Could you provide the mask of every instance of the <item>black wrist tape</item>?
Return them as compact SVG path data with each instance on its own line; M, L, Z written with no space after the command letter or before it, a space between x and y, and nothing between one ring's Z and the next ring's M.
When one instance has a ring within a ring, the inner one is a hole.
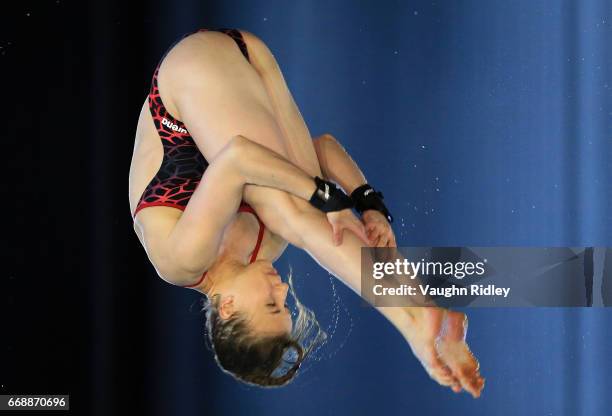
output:
M383 214L387 219L389 223L393 223L393 218L383 201L383 194L374 190L370 185L364 184L354 190L351 194L351 198L355 205L355 209L361 214L367 210L376 210Z
M338 211L349 208L352 208L354 204L350 197L346 195L343 191L334 184L328 181L326 181L318 177L315 177L315 181L317 188L311 197L309 202L315 207L326 213L329 212Z

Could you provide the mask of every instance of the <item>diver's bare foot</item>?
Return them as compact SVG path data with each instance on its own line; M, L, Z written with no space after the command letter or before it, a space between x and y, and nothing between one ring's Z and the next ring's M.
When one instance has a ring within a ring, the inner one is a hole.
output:
M428 374L441 385L448 386L455 392L460 392L462 388L472 394L475 398L479 396L484 384L484 380L478 372L478 363L465 343L465 332L467 328L467 321L464 314L433 307L424 307L420 308L406 308L409 318L406 326L401 329L402 334L408 342L414 354L421 362Z
M441 385L452 387L460 384L459 380L452 374L452 370L442 360L436 347L441 330L446 311L438 308L405 308L406 318L403 325L398 328L404 337L408 342L414 354L419 360L429 375Z
M441 331L436 343L437 350L441 359L446 363L451 370L453 374L460 382L462 387L471 394L475 398L479 397L484 386L485 379L479 374L479 364L477 360L471 352L465 340L468 323L466 315L460 312L446 311L446 315L442 323ZM456 385L453 390L458 392L462 389Z

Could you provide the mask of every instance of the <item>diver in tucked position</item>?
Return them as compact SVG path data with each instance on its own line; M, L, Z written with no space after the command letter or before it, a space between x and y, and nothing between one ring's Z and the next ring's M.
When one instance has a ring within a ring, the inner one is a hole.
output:
M367 184L363 174L331 134L312 139L271 52L261 40L247 32L229 29L199 31L183 38L166 54L154 74L152 88L139 117L130 175L130 204L136 232L158 274L169 283L195 289L207 296L207 328L217 362L226 372L243 381L262 386L280 386L292 380L309 349L301 344L305 310L297 301L301 311L294 324L285 303L289 286L280 279L273 265L289 243L308 252L322 266L354 290L360 292L361 246L395 247L396 241L389 223L391 219L380 195ZM468 322L464 314L434 307L376 308L397 328L431 377L458 392L464 389L477 398L484 385L477 363L464 340ZM295 358L284 372L277 371L290 350ZM361 221L354 216L350 207L360 210Z

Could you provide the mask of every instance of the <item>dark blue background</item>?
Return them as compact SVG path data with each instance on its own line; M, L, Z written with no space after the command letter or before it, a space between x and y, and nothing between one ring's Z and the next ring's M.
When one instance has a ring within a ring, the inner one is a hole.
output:
M344 143L374 185L383 189L395 216L399 245L522 245L527 246L610 245L612 232L612 104L611 4L604 1L567 2L547 1L492 2L364 1L301 2L290 7L284 2L226 2L217 4L214 17L201 19L184 9L171 16L189 24L240 27L260 35L275 54L312 134L331 132ZM352 317L340 315L341 329L348 332L350 318L355 322L345 346L333 357L316 364L287 389L272 392L243 388L223 377L213 395L201 394L201 401L219 411L244 412L259 408L263 414L387 414L410 413L418 414L547 415L605 414L608 403L612 315L606 310L471 310L469 340L488 381L482 398L476 402L465 395L456 396L430 382L404 342L384 320L343 287L338 290ZM307 256L292 249L279 264L291 264L301 284L305 302L318 311L325 311L333 300L326 275ZM165 385L177 395L167 405L191 407L204 371L215 373L207 357L202 367L194 367L193 353L183 355L178 348L176 365L184 369L182 386L172 379ZM182 345L193 342L187 331ZM174 304L180 310L182 292ZM341 344L340 335L331 344Z
M21 27L3 37L3 58L23 81L12 89L12 100L31 99L17 106L16 120L30 133L16 160L36 160L38 168L24 169L15 189L31 188L55 172L79 182L79 198L71 204L70 216L55 204L56 187L37 194L18 192L45 209L29 217L25 202L17 204L16 235L30 234L30 228L50 230L34 241L19 236L6 279L12 316L21 316L7 324L13 331L4 351L4 392L34 385L69 392L87 414L108 415L126 408L152 415L254 414L584 415L606 415L611 402L612 312L602 309L471 309L468 340L488 381L479 401L436 386L421 368L402 339L385 320L341 284L335 283L305 254L290 248L277 264L285 274L292 267L302 301L316 311L322 323L334 336L291 386L273 391L247 387L222 374L205 347L197 294L171 287L156 277L131 229L127 199L127 175L136 121L155 66L165 49L183 34L199 27L239 27L261 36L274 53L312 134L333 133L345 146L375 186L382 189L395 216L398 244L406 246L612 246L612 48L612 4L605 0L563 1L228 1L156 1L121 7L115 2L90 3L86 9L50 2L37 24L29 24L20 9ZM37 322L47 330L39 339L21 327ZM41 82L39 54L55 76ZM72 335L56 338L57 322L62 322ZM7 130L10 137L23 137L16 127ZM16 41L34 33L24 47ZM71 130L57 120L72 121Z

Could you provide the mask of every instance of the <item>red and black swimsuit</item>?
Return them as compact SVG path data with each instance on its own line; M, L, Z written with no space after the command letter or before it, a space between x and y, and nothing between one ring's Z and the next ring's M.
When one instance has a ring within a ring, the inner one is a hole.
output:
M184 210L209 164L200 151L184 123L171 115L166 109L160 97L158 85L158 74L162 59L154 72L150 93L148 97L149 107L154 123L163 145L163 159L159 170L147 186L142 195L134 212L134 218L141 209L157 206L166 206ZM233 39L246 59L250 62L247 47L240 31L233 29L201 29L197 32L213 30L224 33ZM242 201L238 212L249 212L256 216L259 223L259 231L256 245L251 255L250 262L255 261L263 238L264 226L252 207ZM193 287L199 285L205 276L206 271L197 283L184 287Z

